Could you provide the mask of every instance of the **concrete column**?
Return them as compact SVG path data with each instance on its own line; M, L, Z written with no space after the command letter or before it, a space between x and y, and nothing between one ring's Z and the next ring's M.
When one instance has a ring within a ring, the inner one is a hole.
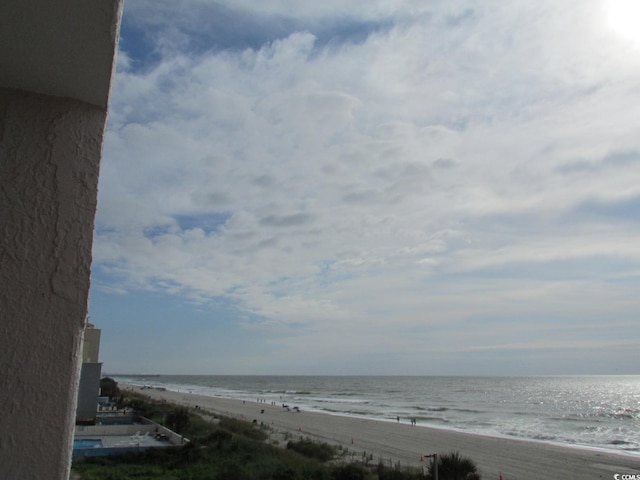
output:
M84 102L0 88L0 477L4 480L67 479L69 474L83 329L87 310L93 229L96 206L98 173L106 110Z

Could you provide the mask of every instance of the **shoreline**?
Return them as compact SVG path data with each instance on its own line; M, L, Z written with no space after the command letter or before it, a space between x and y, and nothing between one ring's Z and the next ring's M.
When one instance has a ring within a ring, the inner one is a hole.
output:
M521 441L553 446L562 448L584 450L604 454L619 455L640 461L640 451L623 450L592 445L565 443L553 440L524 437L497 432L485 432L470 430L465 430L458 428L446 426L426 424L417 424L417 427L476 436L514 441ZM380 422L397 423L392 417L376 417L358 414L310 408L304 408L306 412L352 419L369 420ZM194 392L190 389L175 389L163 386L151 386L151 389L164 388L171 392L187 395L193 395L217 399L254 403L256 401L241 398L221 395L209 395L204 393ZM142 390L142 386L149 386L148 384L135 384L123 383L123 384L143 392L148 390ZM401 417L401 423L405 423L411 417Z
M413 428L423 428L440 431L456 433L466 435L514 441L519 441L552 446L560 448L582 450L609 455L618 455L639 461L640 463L640 452L618 450L595 446L563 443L558 441L535 439L515 436L493 432L486 432L468 431L452 427L448 427L433 425L418 424ZM317 413L323 415L335 416L344 418L368 420L378 422L396 424L397 422L392 419L384 418L376 418L352 414L315 410L305 410L308 412ZM211 397L232 400L238 400L228 397ZM401 419L401 423L407 423ZM640 475L640 471L636 474Z
M538 440L493 436L429 426L412 426L408 423L335 414L327 412L288 410L279 405L169 390L143 389L138 385L122 384L120 388L156 399L193 408L197 406L205 411L263 424L286 438L308 438L340 447L355 459L362 458L362 452L373 459L369 462L375 465L379 461L419 468L428 462L423 457L429 454L458 452L474 461L485 479L498 479L501 473L504 480L533 480L548 478L612 479L615 474L640 474L640 456L632 453L603 450L589 447L561 445Z

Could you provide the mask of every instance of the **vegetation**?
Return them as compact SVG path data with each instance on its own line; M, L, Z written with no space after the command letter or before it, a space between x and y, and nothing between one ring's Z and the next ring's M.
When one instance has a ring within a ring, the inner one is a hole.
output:
M289 441L287 444L287 449L300 453L306 457L315 459L324 462L331 460L337 455L337 450L326 443L321 444L307 439L303 439L298 441Z
M269 437L264 429L258 428L253 424L248 422L228 417L222 417L219 421L218 428L226 431L239 435L245 438L252 439L258 441L265 441Z
M108 397L114 400L120 398L120 392L117 386L117 382L111 378L105 377L100 380L100 388L101 396Z
M461 457L459 452L452 453L438 456L438 472L440 480L480 480L480 476L478 472L475 463L470 459L465 457ZM434 470L434 466L432 462L429 468L429 475L433 478Z
M191 422L190 414L187 408L183 407L176 407L166 415L164 424L170 429L176 432L184 435Z
M274 446L266 442L269 437L266 429L260 425L224 417L207 420L207 413L201 410L192 410L162 402L150 401L140 395L127 393L124 400L129 408L135 408L139 413L160 423L168 424L191 440L187 445L173 449L154 449L138 454L119 457L105 457L89 458L74 465L74 472L80 475L82 480L294 480L416 480L425 478L417 470L403 469L398 465L393 468L382 465L369 466L370 456L360 464L339 462L336 458L339 451L327 444L315 443L307 439L288 441L286 449ZM439 480L472 480L479 477L445 476L446 456L442 456Z

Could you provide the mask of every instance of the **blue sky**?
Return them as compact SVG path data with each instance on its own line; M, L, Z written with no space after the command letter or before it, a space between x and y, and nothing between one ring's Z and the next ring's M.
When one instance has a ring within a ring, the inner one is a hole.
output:
M640 313L640 88L640 15L631 3L611 0L512 2L377 0L370 1L208 0L131 0L126 2L102 161L89 312L91 321L103 331L101 358L110 373L277 374L598 374L639 372Z

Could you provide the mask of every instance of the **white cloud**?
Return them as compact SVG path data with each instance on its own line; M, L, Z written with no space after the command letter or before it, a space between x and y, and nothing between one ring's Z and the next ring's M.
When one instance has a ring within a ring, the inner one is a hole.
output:
M109 289L158 289L199 302L225 296L253 317L251 322L239 321L245 328L305 337L311 331L318 344L342 344L336 326L349 333L364 332L361 347L391 338L379 332L390 322L399 331L435 323L455 326L475 315L519 315L534 310L569 321L565 311L588 312L589 293L623 317L638 307L606 284L618 277L635 286L639 259L637 222L618 218L584 219L575 211L592 199L610 201L640 197L637 124L640 66L598 22L596 4L544 2L465 7L415 2L235 2L224 5L264 15L296 15L300 18L354 18L389 21L390 28L371 31L364 41L320 44L312 30L296 31L255 48L207 50L189 53L187 44L176 44L158 63L136 71L131 55L121 53L102 168L95 256L96 271L116 276ZM223 219L215 228L180 225L179 217L218 216ZM628 162L606 163L607 156L632 153ZM588 268L603 259L611 264L590 276ZM573 278L559 261L578 261ZM397 335L397 344L408 341L405 335Z

